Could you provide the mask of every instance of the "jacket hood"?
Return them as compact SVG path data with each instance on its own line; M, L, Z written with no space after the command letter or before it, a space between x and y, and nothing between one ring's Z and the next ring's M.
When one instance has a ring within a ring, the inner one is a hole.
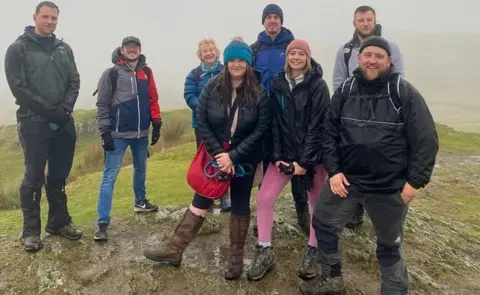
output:
M54 39L54 45L56 46L64 42L63 41L63 40L58 39L55 34L52 33L51 37L44 37L37 35L35 31L35 27L31 25L29 25L24 28L24 30L23 34L19 35L17 39L18 40L30 41L39 42L37 38L52 38L53 41Z
M113 52L112 51L111 61L113 64L117 64L120 65L125 63L125 61L123 56L121 53L121 48L120 46L116 48L115 48ZM138 59L137 68L137 69L146 66L146 59L145 55L141 54L140 55Z
M312 75L319 75L321 79L322 77L323 79L323 69L322 67L315 59L311 58L310 61L311 61L312 69Z
M263 31L257 35L259 36L257 37L258 41L269 44L280 44L288 42L294 40L294 36L292 32L288 29L282 26L281 31L274 41L272 41L270 37Z

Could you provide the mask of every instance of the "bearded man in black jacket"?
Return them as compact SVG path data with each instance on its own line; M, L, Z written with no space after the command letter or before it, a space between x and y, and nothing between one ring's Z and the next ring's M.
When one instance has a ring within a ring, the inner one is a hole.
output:
M391 60L391 50L387 41L381 37L371 37L362 42L358 56L359 68L334 93L325 117L325 130L323 148L324 162L330 178L330 186L324 189L316 206L312 222L318 242L317 258L322 274L300 287L302 294L314 295L323 294L346 294L342 273L338 246L339 236L346 224L353 216L360 205L364 206L375 228L377 239L377 247L376 251L381 273L381 295L408 294L408 274L403 255L403 226L409 203L417 196L418 190L429 183L439 147L437 133L433 119L425 100L415 87L395 73Z

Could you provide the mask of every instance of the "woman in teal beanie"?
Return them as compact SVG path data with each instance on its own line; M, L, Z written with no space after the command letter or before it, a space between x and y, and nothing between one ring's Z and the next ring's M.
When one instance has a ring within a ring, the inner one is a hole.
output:
M257 152L262 149L262 137L269 127L271 119L271 113L268 98L260 88L256 75L252 66L252 52L248 45L240 38L235 38L228 44L223 53L225 66L221 73L208 81L201 92L196 110L199 132L209 154L215 159L218 166L223 172L234 175L230 184L231 206L230 229L230 245L225 275L226 279L233 280L239 278L242 273L245 242L250 223L250 197L254 179L255 170L246 167L255 167L262 159L262 155ZM167 244L159 248L145 251L144 255L149 259L159 262L166 262L175 266L181 265L184 250L195 237L203 224L208 209L214 201L195 192L194 199ZM230 144L228 150L223 150L226 142ZM245 168L245 175L240 175L239 170Z

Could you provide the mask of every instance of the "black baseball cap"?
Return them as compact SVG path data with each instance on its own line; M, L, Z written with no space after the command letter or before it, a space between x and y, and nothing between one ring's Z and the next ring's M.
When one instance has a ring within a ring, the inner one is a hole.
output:
M139 38L132 36L129 36L125 37L122 41L122 46L126 44L127 43L137 43L140 47L141 45L141 43Z

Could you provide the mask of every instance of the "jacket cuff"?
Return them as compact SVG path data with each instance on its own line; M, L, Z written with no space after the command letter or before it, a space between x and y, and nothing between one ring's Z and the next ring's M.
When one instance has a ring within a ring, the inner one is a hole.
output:
M414 188L418 190L419 189L424 187L426 185L422 181L418 179L413 177L409 177L408 179L407 177L407 183Z
M239 156L238 152L234 149L228 152L228 154L230 158L230 159L234 165L236 165L238 161Z

